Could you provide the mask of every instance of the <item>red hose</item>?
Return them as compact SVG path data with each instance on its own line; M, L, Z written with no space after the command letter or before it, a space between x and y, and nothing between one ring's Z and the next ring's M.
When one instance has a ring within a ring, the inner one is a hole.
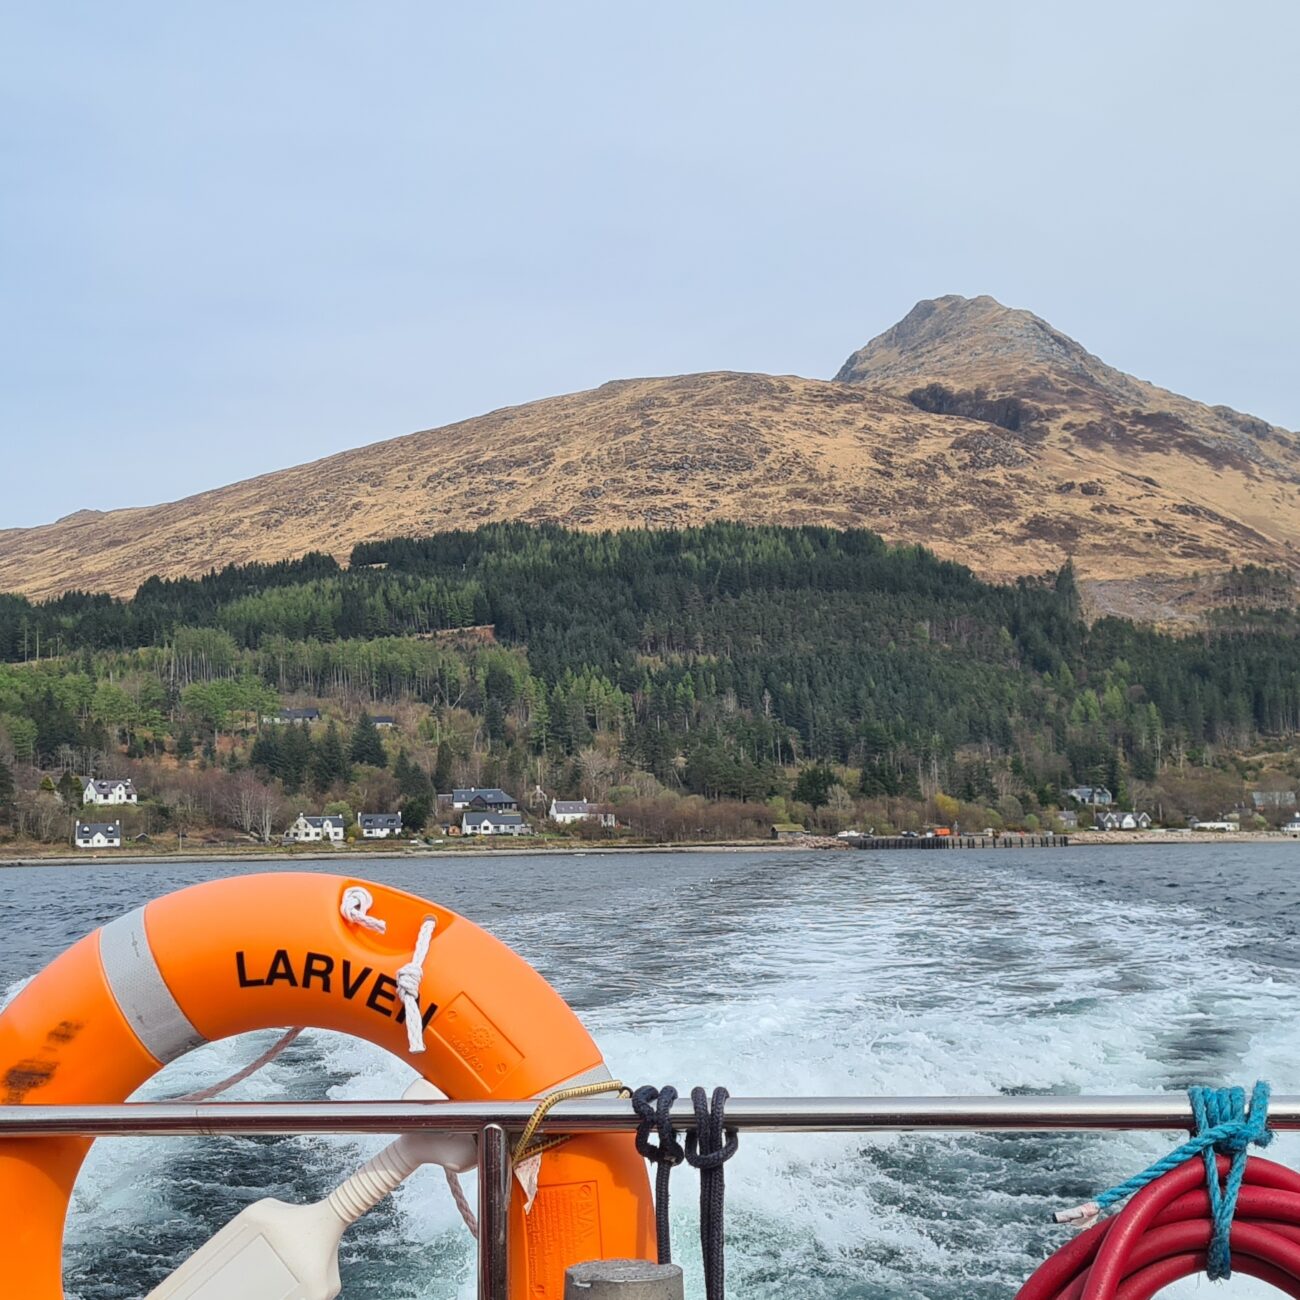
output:
M1148 1300L1173 1282L1206 1269L1206 1251L1213 1231L1203 1160L1197 1156L1137 1192L1120 1214L1100 1222L1070 1241L1043 1264L1017 1293L1017 1300ZM1256 1157L1248 1161L1231 1233L1232 1270L1265 1281L1279 1291L1300 1300L1300 1175L1272 1162ZM1225 1175L1230 1161L1219 1157L1220 1176Z

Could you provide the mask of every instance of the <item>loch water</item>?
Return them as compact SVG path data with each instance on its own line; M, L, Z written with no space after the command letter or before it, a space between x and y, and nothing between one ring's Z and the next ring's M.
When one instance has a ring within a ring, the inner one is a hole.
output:
M466 857L373 861L364 873L439 900L492 931L534 963L583 1017L617 1075L632 1082L725 1084L736 1094L1130 1093L1268 1078L1278 1092L1300 1092L1300 844L1176 844L931 854L791 851ZM729 1293L733 1300L994 1300L1008 1296L1063 1235L1049 1215L1143 1166L1171 1145L1171 1135L745 1136L728 1172ZM255 1198L317 1199L383 1142L379 1138L106 1140L94 1146L78 1184L64 1249L69 1300L123 1300L145 1294L183 1256ZM267 865L111 865L0 870L0 999L79 936L156 895L214 875L268 870ZM437 1171L424 1171L347 1235L343 1263L345 1300L459 1300L473 1295L472 1246ZM362 1042L313 1031L230 1097L248 1099L397 1097L412 1076L405 1065ZM139 1097L182 1093L230 1073L274 1039L262 1033L207 1046L166 1068ZM694 1174L675 1175L674 1238L691 1294L700 1295ZM1269 1154L1300 1165L1300 1140L1282 1137ZM1272 1294L1242 1278L1231 1285L1234 1297ZM1208 1283L1185 1282L1169 1296L1205 1294Z

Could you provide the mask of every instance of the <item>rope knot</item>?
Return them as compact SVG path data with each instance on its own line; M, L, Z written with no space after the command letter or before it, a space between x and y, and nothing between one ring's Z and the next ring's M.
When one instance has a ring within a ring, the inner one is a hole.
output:
M1266 1127L1270 1089L1266 1083L1256 1082L1247 1113L1245 1091L1239 1087L1216 1089L1197 1086L1188 1090L1198 1132L1192 1143L1200 1143L1214 1228L1207 1252L1207 1273L1212 1280L1228 1279L1232 1274L1230 1240L1231 1229L1246 1168L1248 1150L1251 1145L1268 1146L1274 1134ZM1215 1153L1231 1157L1227 1177L1221 1183Z
M687 1134L685 1158L691 1166L702 1171L718 1170L738 1150L738 1135L736 1129L725 1129L725 1106L730 1094L724 1086L715 1088L710 1102L706 1097L705 1089L697 1087L692 1090L692 1099L696 1116L696 1131Z
M1231 1277L1230 1233L1246 1171L1248 1150L1252 1145L1267 1147L1275 1136L1268 1127L1269 1084L1259 1081L1254 1085L1248 1109L1244 1090L1238 1086L1222 1089L1195 1086L1187 1090L1196 1129L1194 1136L1141 1173L1101 1193L1092 1203L1055 1214L1056 1222L1087 1225L1105 1209L1139 1191L1178 1166L1198 1157L1204 1161L1213 1232L1207 1249L1207 1272L1212 1281ZM1226 1176L1221 1182L1216 1155L1222 1155L1230 1161Z
M671 1117L673 1107L678 1098L678 1091L670 1085L660 1090L648 1085L637 1089L632 1096L632 1104L641 1122L637 1128L635 1142L638 1153L650 1163L675 1167L685 1160L685 1151L677 1137ZM657 1144L651 1141L652 1135L658 1138Z
M395 978L399 991L403 998L418 999L420 994L423 971L422 965L410 961L396 971Z
M386 931L386 922L369 914L374 902L373 896L369 890L362 886L350 886L343 893L340 908L343 918L353 924L360 925L382 935Z

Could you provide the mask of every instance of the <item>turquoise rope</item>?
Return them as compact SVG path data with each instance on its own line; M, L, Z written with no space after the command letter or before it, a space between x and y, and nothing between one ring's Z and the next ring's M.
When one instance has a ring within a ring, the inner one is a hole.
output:
M1211 1279L1225 1279L1231 1276L1230 1232L1245 1171L1249 1146L1266 1147L1274 1136L1267 1126L1270 1086L1262 1081L1254 1084L1248 1112L1243 1088L1213 1089L1199 1086L1188 1089L1197 1130L1196 1135L1139 1174L1099 1194L1094 1203L1102 1210L1128 1197L1190 1159L1200 1156L1204 1159L1214 1229L1208 1252L1207 1271ZM1225 1181L1221 1185L1215 1155L1227 1155L1232 1161Z

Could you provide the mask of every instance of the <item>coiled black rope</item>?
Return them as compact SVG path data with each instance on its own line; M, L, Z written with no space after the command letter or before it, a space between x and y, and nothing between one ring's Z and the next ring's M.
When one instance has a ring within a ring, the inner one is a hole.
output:
M725 1184L724 1165L738 1150L738 1132L725 1128L725 1106L730 1094L726 1088L716 1087L710 1100L702 1086L691 1090L696 1119L696 1131L687 1134L685 1149L678 1140L671 1116L679 1092L669 1085L660 1090L648 1085L636 1090L631 1100L640 1121L636 1135L636 1148L643 1157L657 1166L655 1199L658 1263L672 1263L669 1218L669 1183L672 1169L685 1160L700 1172L700 1230L707 1300L725 1300L725 1248L724 1225Z
M724 1165L736 1152L738 1145L737 1130L725 1128L725 1106L730 1094L724 1086L715 1088L710 1102L701 1086L691 1090L696 1119L696 1131L687 1135L685 1155L687 1162L700 1171L700 1230L705 1276L706 1300L723 1300L725 1293L725 1251L724 1222L725 1182Z
M641 1121L636 1133L636 1149L645 1159L657 1166L655 1197L657 1251L659 1265L672 1263L669 1220L669 1182L672 1170L684 1160L685 1152L677 1137L671 1118L672 1109L678 1097L677 1089L667 1085L661 1090L651 1086L644 1086L633 1092L632 1103ZM651 1135L657 1135L657 1143L651 1143Z

